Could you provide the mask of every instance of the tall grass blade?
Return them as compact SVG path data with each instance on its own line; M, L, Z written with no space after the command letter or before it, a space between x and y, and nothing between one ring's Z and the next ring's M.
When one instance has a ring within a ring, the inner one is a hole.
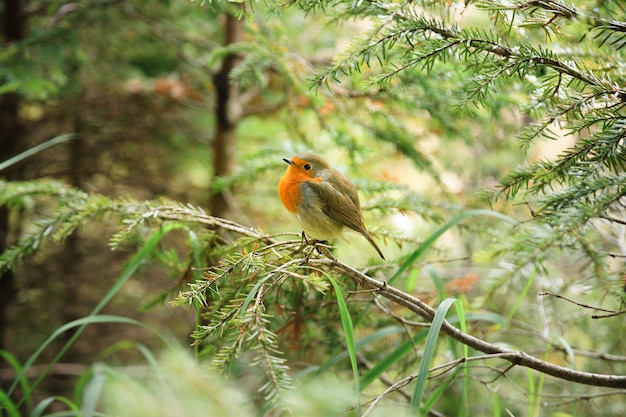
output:
M441 327L447 313L452 304L459 301L453 298L448 298L441 303L438 308L429 330L420 365L416 382L416 386L413 395L410 408L410 414L420 416L420 407L428 376L428 371L434 355L437 342Z
M60 350L53 360L49 363L47 369L33 382L28 393L23 394L25 399L33 389L34 390L52 368L79 337L88 325L98 322L102 322L103 317L108 317L112 320L125 318L113 316L96 316L101 311L142 264L145 259L152 253L164 235L170 231L182 227L182 225L174 223L164 225L148 239L144 245L131 259L122 274L87 317L79 319L60 327L32 354L26 362L9 389L7 393L11 395L24 376L26 372L54 339L64 332L74 327L79 326L76 331ZM136 324L142 325L140 322L132 321ZM19 404L25 400L23 398Z
M23 160L40 152L53 146L67 142L73 139L78 138L77 134L72 133L70 134L60 135L40 144L33 147L5 161L0 164L0 171L1 171Z
M334 288L339 309L340 316L348 350L351 364L353 371L355 383L356 401L356 416L358 417L362 414L361 409L359 375L356 354L355 338L353 325L347 305L343 297L341 290L335 280L330 275L325 274L328 279Z
M31 390L30 385L28 379L22 371L23 368L15 356L8 352L4 350L0 350L0 358L4 359L10 366L15 372L18 376L15 380L21 387L24 394L23 402L27 404L28 409L31 409L32 405L32 400L30 394ZM0 404L4 404L4 402L0 402Z
M14 404L8 393L0 389L0 415L10 417L21 417L18 407Z
M434 391L424 403L422 410L422 414L428 415L431 409L449 386L458 376L460 369L457 368L447 376L443 383L439 384ZM461 403L457 410L457 416L460 417L466 416L469 410L469 389L470 385L469 372L469 368L465 363L463 366L463 389L461 392ZM448 322L458 322L460 327L463 332L467 332L466 316L464 312L463 304L458 300L454 303L457 314L457 317L452 317ZM451 350L455 355L455 357L459 357L457 346L459 342L449 337L451 345ZM462 356L466 358L469 356L469 346L462 344L463 349Z
M66 405L70 410L74 411L78 411L78 407L70 400L64 397L56 396L52 397L49 397L40 401L37 405L31 412L28 417L39 417L43 416L45 411L52 403L56 402L60 402ZM45 416L50 416L50 413Z

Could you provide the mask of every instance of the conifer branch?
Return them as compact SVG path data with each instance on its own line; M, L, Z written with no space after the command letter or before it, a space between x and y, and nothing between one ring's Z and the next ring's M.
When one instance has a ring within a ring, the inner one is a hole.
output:
M344 276L394 303L403 306L428 322L434 318L435 310L421 299L386 283L371 277L334 257L325 246L317 246L319 253L314 253L314 248L304 246L297 240L278 241L253 229L228 220L210 216L199 209L174 203L152 202L138 202L130 200L111 200L101 196L88 197L82 202L72 202L60 207L49 223L37 226L45 230L35 230L31 235L45 238L51 234L45 232L51 224L60 224L68 219L74 224L101 217L104 211L124 217L151 219L144 226L158 228L160 223L174 221L183 225L226 231L232 234L235 240L226 239L219 241L223 251L230 253L215 269L216 279L210 279L210 285L199 286L190 292L181 292L178 302L187 304L189 298L198 300L207 311L210 323L199 326L193 336L197 343L210 337L223 343L215 356L214 365L223 368L246 349L256 350L269 378L266 393L270 399L289 387L290 382L282 355L277 346L273 320L276 316L266 310L273 304L278 305L276 290L285 291L290 283L299 282L325 293L329 285L320 285L324 280L323 275L311 274L303 276L302 271L322 270L330 274ZM618 388L626 388L626 376L583 372L552 364L522 351L516 351L486 341L460 330L449 323L444 321L442 331L461 343L489 355L502 355L514 366L527 367L557 378L588 385ZM570 221L569 228L561 228L555 233L548 233L539 240L528 245L531 250L530 256L541 257L550 246L576 240L579 224ZM598 199L605 204L610 204L622 198L626 185L622 174L613 177L615 192ZM46 189L45 185L28 184L15 186L33 193ZM222 296L210 304L206 302L211 284ZM38 246L25 239L20 249L36 250ZM12 266L16 258L4 255L3 267ZM301 258L292 258L293 253L303 253ZM24 196L9 191L16 199ZM199 297L197 291L204 291L206 295ZM269 296L274 297L274 302L267 301Z

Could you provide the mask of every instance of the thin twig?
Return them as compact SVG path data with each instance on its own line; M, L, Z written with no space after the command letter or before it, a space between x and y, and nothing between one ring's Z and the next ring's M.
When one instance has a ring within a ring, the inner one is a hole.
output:
M444 321L440 330L458 341L472 348L487 354L507 354L506 358L511 364L530 368L554 377L583 384L616 388L626 388L626 375L612 375L580 371L553 364L537 358L523 351L517 351L493 344L463 332L446 321ZM379 281L361 273L356 269L338 260L327 253L328 258L318 258L310 259L309 262L321 266L326 266L353 279L365 287L377 288L380 295L388 299L406 307L426 319L432 321L436 311L420 299L393 287L384 282Z
M540 296L552 296L556 298L562 299L568 302L584 308L591 309L596 311L600 311L613 314L617 312L614 310L609 310L596 307L586 304L577 302L562 295L549 292L543 292L538 294Z

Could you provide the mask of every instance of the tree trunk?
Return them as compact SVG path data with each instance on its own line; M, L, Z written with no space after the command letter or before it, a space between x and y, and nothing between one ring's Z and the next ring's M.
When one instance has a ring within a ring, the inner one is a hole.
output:
M20 96L15 93L0 94L0 161L4 161L16 154L18 150L18 144L23 131L19 118ZM3 39L1 43L3 47L9 44L22 40L25 31L26 17L24 13L22 0L2 0L0 28ZM9 303L14 299L15 291L14 274L11 270L3 272L0 276L0 349L6 348L7 315ZM3 206L0 210L0 254L10 246L10 235L9 212L8 208ZM16 167L11 167L0 173L7 180L14 180L18 178Z
M213 178L226 175L232 172L234 164L234 154L236 139L236 128L242 113L239 89L229 81L229 73L236 65L239 59L238 55L230 54L224 58L221 68L213 77L213 81L216 91L216 105L215 109L216 121L216 130L212 145L213 151ZM238 19L232 14L226 14L224 46L240 42L243 34L243 20ZM223 192L214 192L211 197L210 204L211 214L223 218L228 211L228 203Z

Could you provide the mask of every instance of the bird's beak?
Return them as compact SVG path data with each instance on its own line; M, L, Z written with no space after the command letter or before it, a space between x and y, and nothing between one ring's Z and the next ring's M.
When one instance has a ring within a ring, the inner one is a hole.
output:
M293 165L294 163L293 161L289 160L290 159L283 158L283 161L290 165Z

